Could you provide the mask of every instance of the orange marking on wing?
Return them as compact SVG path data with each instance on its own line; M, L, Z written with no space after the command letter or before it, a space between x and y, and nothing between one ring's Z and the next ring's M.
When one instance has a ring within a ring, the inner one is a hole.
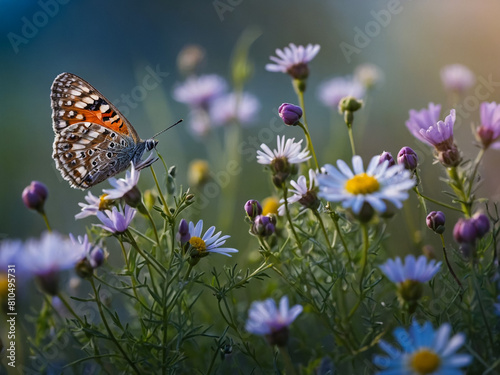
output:
M108 113L104 113L104 114L99 111L80 110L78 113L83 115L85 117L84 119L68 118L62 118L68 122L70 126L75 123L83 122L82 121L95 123L118 133L126 135L130 135L127 126L126 127L121 118L120 118L112 124L111 119L112 117L117 116L115 112Z

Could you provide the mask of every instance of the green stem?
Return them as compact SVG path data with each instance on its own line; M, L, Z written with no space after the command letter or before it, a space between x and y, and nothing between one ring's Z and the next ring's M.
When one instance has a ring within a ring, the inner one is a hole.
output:
M147 217L151 224L151 226L153 229L156 240L157 247L159 248L160 246L160 241L157 229L154 221L148 209L141 203L142 204L144 209L140 212L144 212L144 215Z
M354 139L352 129L352 124L347 123L348 130L348 134L349 136L352 153L353 156L356 155L355 147L354 143Z
M314 161L316 169L319 170L319 166L314 148L312 142L309 132L305 126L305 125L300 122L298 124L302 129L304 132L308 145L309 151L310 149L314 160Z
M187 271L184 277L184 281L187 281L191 272L194 267L195 266L191 264L190 263Z
M489 339L490 348L494 348L495 346L494 340L492 334L492 332L485 313L484 308L479 291L479 288L477 282L477 274L474 266L474 262L470 261L472 273L473 282L476 296L481 313Z
M350 320L360 305L364 295L363 284L367 263L368 254L369 246L369 242L368 229L367 224L363 223L362 225L363 243L363 249L361 261L361 271L359 283L359 299L351 310L348 316Z
M448 268L453 277L460 287L462 291L464 290L462 285L460 281L456 275L451 265L447 256L444 237L441 233L440 235L442 245L444 257Z
M303 130L306 136L308 147L312 154L315 162L316 168L319 169L319 163L318 165L316 154L312 143L307 122L305 106L304 94L304 90L298 89L296 91L298 96L299 102L299 104L303 112L302 118L304 123L300 122L299 121L299 125Z
M451 186L458 198L459 198L462 209L462 211L467 218L471 216L471 203L468 196L466 195L464 187L463 182L459 175L456 167L450 167L446 169L452 181Z
M139 303L141 303L137 292L136 285L136 281L135 279L133 270L131 270L127 254L122 240L121 237L118 237L122 252L128 272L130 273L130 276L132 284L132 289L135 297Z
M42 216L44 220L46 226L49 232L52 232L52 230L48 220L48 218L44 210L43 209L40 211L39 212Z
M469 185L467 191L467 197L470 199L471 192L473 187L475 178L478 170L478 168L483 157L485 152L485 148L482 148L478 153L474 162L474 168L472 173L469 179Z
M418 190L415 186L413 189L418 196L424 199L436 204L454 211L463 212L462 210L450 205L438 201L434 199L424 195L418 191Z
M164 208L164 212L168 217L172 217L172 215L169 209L168 205L160 187L156 174L152 166L150 166L150 169L152 173L158 192Z
M343 235L339 225L338 222L338 216L333 210L330 214L332 220L339 236L348 258L349 264L353 265L352 264L353 262L348 249L347 243Z
M301 247L302 249L302 244L295 230L291 217L289 210L287 198L287 188L285 184L283 187L284 201L285 209L287 218L290 225L291 230L297 243L300 249Z
M128 355L122 347L121 345L114 335L109 325L105 316L97 289L94 282L93 278L90 278L89 280L95 295L95 300L98 307L99 312L106 329L110 338L121 353L123 357L129 364L136 374L142 374L139 370L128 356Z
M144 259L145 260L149 270L151 276L151 280L153 280L153 274L151 271L150 266L151 266L164 278L162 267L163 267L155 258L148 254L147 254L140 249L138 245L133 236L128 229L125 233L126 233L131 243L134 248Z
M296 375L296 372L291 359L290 355L286 346L278 346L279 351L282 357L287 375Z
M84 322L76 313L68 302L61 293L62 292L58 292L57 296L62 302L66 308L71 314L76 319L78 320L82 327L82 328L86 326Z
M322 219L321 216L317 210L312 210L317 219L320 224L322 231L327 243L329 249L332 250L332 246L329 240L328 234L326 230L326 228Z

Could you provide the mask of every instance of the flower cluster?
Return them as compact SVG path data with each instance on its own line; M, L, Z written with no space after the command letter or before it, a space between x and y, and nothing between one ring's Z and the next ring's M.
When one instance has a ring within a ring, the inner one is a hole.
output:
M256 236L263 237L268 237L275 232L276 218L274 214L263 214L263 210L261 204L256 200L250 200L246 202L244 207L247 217L251 224L250 233Z

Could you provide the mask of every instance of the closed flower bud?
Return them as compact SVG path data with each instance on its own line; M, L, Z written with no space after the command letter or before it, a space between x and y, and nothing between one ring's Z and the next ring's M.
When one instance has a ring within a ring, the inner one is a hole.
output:
M91 277L93 274L93 269L94 269L87 258L85 258L76 264L75 269L76 274L80 277L84 279Z
M262 214L262 207L258 201L256 200L250 200L245 203L245 204L244 208L249 218L253 221L255 217Z
M48 194L48 190L46 186L42 183L38 181L32 181L30 185L23 190L22 197L24 203L27 208L39 211L39 212L43 212L44 203L47 198Z
M473 219L468 219L460 218L455 225L453 232L454 238L458 244L473 244L478 236L478 232L475 225Z
M291 104L287 103L283 103L279 108L279 116L282 118L283 122L287 125L296 125L300 122L299 121L303 114L301 107Z
M384 151L380 156L379 160L379 164L381 164L385 161L388 161L388 166L394 166L395 164L395 162L390 152L388 152Z
M104 250L101 248L97 247L92 250L92 251L89 258L90 264L94 269L100 267L104 262L106 258L106 254Z
M477 238L481 238L490 231L490 224L489 220L487 216L481 213L477 213L475 214L474 214L471 220L472 220L477 232Z
M267 237L271 235L275 232L275 225L276 221L274 217L268 216L258 215L254 220L251 231L255 235L263 237Z
M341 114L345 112L355 112L361 108L363 102L351 96L347 96L347 97L342 98L339 103L339 111Z
M404 168L412 171L416 169L418 165L418 157L414 150L409 147L403 147L399 152L397 157L397 161L399 165L400 164L404 165Z
M438 160L446 167L455 167L459 165L462 159L460 152L457 147L458 146L454 145L445 151L439 151L438 154Z
M179 237L180 242L183 244L187 243L190 240L191 236L189 230L189 226L186 220L184 219L183 218L180 222L178 231Z
M125 203L132 207L137 208L141 202L141 193L137 186L133 186L130 190L123 195L123 200L124 198Z
M442 234L445 230L445 216L443 212L439 211L432 211L427 215L426 219L426 223L429 229L430 229L439 234Z
M482 144L484 149L487 149L495 138L494 137L494 133L493 129L482 125L477 129L476 134L478 139Z

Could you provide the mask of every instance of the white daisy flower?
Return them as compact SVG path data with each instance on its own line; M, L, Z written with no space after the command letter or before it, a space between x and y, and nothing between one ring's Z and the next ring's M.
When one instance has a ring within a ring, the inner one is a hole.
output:
M87 201L88 204L84 203L79 203L77 204L81 207L81 211L79 214L75 215L75 219L81 219L92 215L96 215L99 210L101 200L100 198L95 196L90 192L88 192L87 197L86 195L84 199Z
M260 146L263 151L257 149L257 160L259 164L269 165L278 159L286 159L287 162L291 164L296 164L304 162L311 158L307 149L301 150L301 146L302 140L295 142L295 138L292 138L285 141L285 135L281 139L278 135L277 140L277 149L271 150L265 143Z
M292 204L297 202L301 203L305 207L315 209L319 206L319 201L317 198L317 187L318 185L316 173L313 169L309 169L309 184L307 181L305 176L301 176L295 181L290 182L293 188L288 190L293 194L287 198L288 204ZM278 209L278 213L280 216L284 216L286 212L285 211L284 198L279 201L281 205Z
M396 165L389 167L387 161L379 164L379 155L373 157L370 162L368 167L365 172L361 156L356 155L352 157L353 172L343 160L337 160L337 168L329 164L325 165L326 175L321 175L317 176L320 190L319 196L331 202L341 202L344 208L351 208L355 214L359 214L362 207L365 202L369 204L372 208L381 213L386 212L387 206L386 201L390 202L398 208L402 208L402 202L408 198L408 194L407 190L411 189L415 184L409 171L405 170L403 165Z
M104 199L109 200L116 200L122 198L133 189L135 188L139 180L140 175L140 171L136 170L133 162L131 162L131 167L130 171L127 170L124 178L117 179L113 177L108 180L110 184L115 188L113 189L103 189L103 192L107 194Z
M192 222L189 223L189 232L190 236L189 243L193 248L197 250L200 257L208 255L208 253L217 253L231 257L230 253L235 253L239 250L232 248L227 248L221 247L230 236L228 235L221 236L221 231L215 234L215 226L210 227L202 237L203 225L203 220L199 220L196 225Z
M315 45L309 44L305 47L301 45L297 46L291 42L288 47L284 47L283 50L279 49L276 49L276 55L279 57L271 56L270 59L276 64L267 64L265 68L271 72L281 72L290 74L294 78L299 79L303 79L307 78L309 71L307 64L314 59L320 49L320 45L316 44Z

